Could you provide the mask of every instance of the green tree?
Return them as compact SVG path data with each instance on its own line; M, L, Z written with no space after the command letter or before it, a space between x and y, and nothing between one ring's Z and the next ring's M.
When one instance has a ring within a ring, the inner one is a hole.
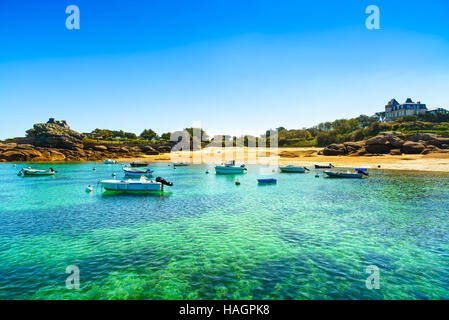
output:
M164 133L159 137L163 140L167 140L168 141L170 140L171 134L170 132L166 132L168 133Z
M326 132L320 132L317 136L317 144L320 146L327 146L331 144L336 142L336 137L330 133Z
M145 129L140 135L141 138L149 141L158 139L158 136L156 132L151 129Z

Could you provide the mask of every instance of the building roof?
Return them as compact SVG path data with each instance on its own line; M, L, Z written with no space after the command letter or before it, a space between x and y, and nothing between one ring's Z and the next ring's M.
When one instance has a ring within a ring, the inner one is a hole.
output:
M406 103L414 103L411 98L407 98L405 102Z
M388 105L399 105L399 104L396 99L393 98L393 99L389 101Z

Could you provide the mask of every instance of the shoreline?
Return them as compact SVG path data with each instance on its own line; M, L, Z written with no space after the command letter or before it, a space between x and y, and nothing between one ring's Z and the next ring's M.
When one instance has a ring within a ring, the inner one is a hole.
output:
M124 163L128 163L134 161L145 161L151 163L155 163L188 162L192 164L218 164L233 159L240 163L244 162L250 164L274 164L283 165L292 164L304 166L313 166L317 164L323 165L331 163L335 166L344 168L357 167L362 167L370 169L380 169L414 171L431 172L444 172L449 173L449 153L432 153L424 155L412 155L408 154L398 155L354 156L330 156L316 155L321 148L280 148L271 150L259 148L254 150L242 147L224 148L223 149L214 147L192 152L187 151L172 153L165 153L157 155L148 155L140 157L128 157L130 158L117 157L112 159ZM102 164L105 159L94 161L50 161L28 162L1 162L4 163L51 164L76 163L93 163ZM210 153L215 154L215 158L210 158ZM170 160L172 156L178 158L174 161Z

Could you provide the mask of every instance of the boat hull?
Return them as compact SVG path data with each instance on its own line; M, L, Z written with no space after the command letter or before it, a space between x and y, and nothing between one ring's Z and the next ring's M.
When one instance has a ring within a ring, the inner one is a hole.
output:
M162 184L159 182L148 181L150 182L129 181L109 180L105 180L100 182L104 189L111 191L135 192L160 191L162 190Z
M140 171L127 169L124 168L123 170L125 174L125 176L132 177L138 177L147 176L151 176L153 171L151 170L144 170Z
M174 168L175 167L188 166L190 165L187 163L173 163Z
M362 179L363 177L363 175L358 173L348 173L334 172L326 171L325 174L329 177L333 178L337 178L356 179Z
M143 163L139 162L134 162L130 163L130 166L133 167L147 167L149 164L150 163L142 162Z
M50 170L46 171L23 170L22 172L23 176L51 176L55 174L55 172Z
M285 167L280 167L280 171L286 173L305 173L305 171L304 167L298 167L290 166L292 167L287 166Z
M245 168L241 167L236 167L223 166L219 166L215 167L216 174L243 174L245 170Z
M276 184L277 182L277 180L275 179L258 179L258 183L261 184Z
M333 167L331 166L325 166L315 165L315 169L330 169Z

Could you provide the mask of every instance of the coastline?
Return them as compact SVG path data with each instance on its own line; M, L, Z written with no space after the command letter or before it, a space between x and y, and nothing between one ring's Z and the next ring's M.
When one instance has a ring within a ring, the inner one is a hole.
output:
M233 159L237 162L243 162L251 164L264 164L277 163L281 165L294 164L304 166L313 166L317 164L325 165L331 163L337 167L362 167L372 169L379 169L433 172L449 172L449 153L432 153L424 155L410 155L412 154L394 155L356 156L326 156L316 154L323 148L294 148L290 147L286 148L280 148L273 150L260 148L255 149L243 147L221 148L212 147L192 152L185 151L172 154L168 153L163 153L156 155L149 155L134 157L117 157L112 159L121 162L128 163L134 161L145 161L151 163L171 163L171 156L176 157L174 162L190 162L196 164L202 163L209 164L221 163ZM102 163L103 160L90 161L88 160L82 161L50 161L28 162L8 162L11 163L43 163L47 164L68 163ZM211 160L210 154L221 155Z

